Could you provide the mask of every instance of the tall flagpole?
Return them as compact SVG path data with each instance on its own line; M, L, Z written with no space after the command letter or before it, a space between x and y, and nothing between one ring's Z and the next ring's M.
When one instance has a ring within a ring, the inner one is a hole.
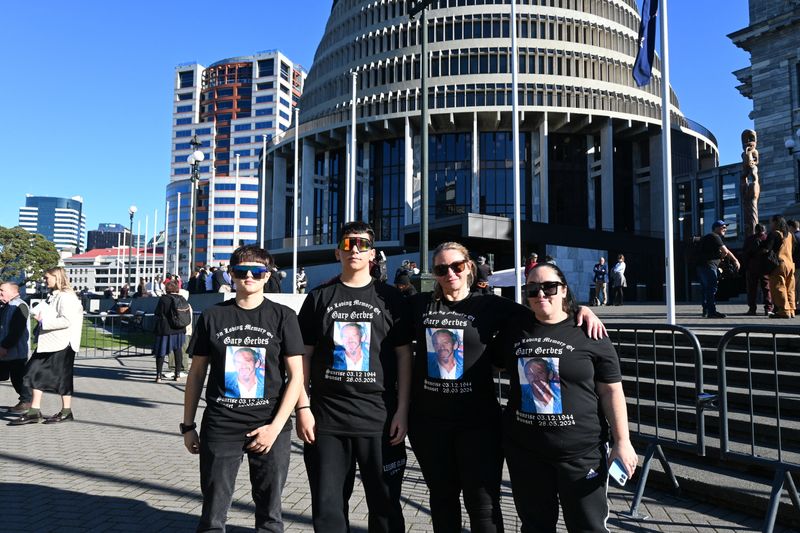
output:
M662 162L664 209L665 262L665 286L667 310L667 319L669 324L675 325L676 321L674 285L673 244L673 200L671 146L671 123L670 116L668 46L667 0L661 0L660 32L661 36L661 66L662 82L661 86L662 134Z
M263 134L262 162L261 160L261 185L260 220L260 247L265 249L265 239L266 229L265 225L266 211L266 160L267 140L267 136Z
M175 246L176 251L175 260L175 270L177 271L179 263L180 241L180 226L181 194L179 191L177 194L176 227Z
M141 235L141 220L137 220L137 235L136 258L136 269L135 282L135 286L138 287L140 278L140 253L139 238Z
M158 220L157 215L157 208L154 212L154 234L152 254L152 269L155 278L156 266L157 237L158 233L157 228L158 228L157 221ZM167 272L163 272L163 274Z
M144 246L143 265L143 269L145 277L147 277L148 251L147 245L148 245L149 223L149 215L145 215L145 237Z
M239 247L239 216L240 208L239 210L240 194L239 196L240 182L239 172L240 164L240 155L236 153L235 170L235 179L234 202L234 217L233 248L235 249Z
M170 204L167 200L165 208L165 217L164 242L162 258L163 267L163 271L166 272L167 268L167 260L168 242L169 244L168 235L169 212Z
M293 242L292 257L293 267L292 294L297 294L297 287L296 278L298 270L297 257L298 253L299 227L298 229L299 209L298 203L299 199L299 109L295 106L295 134L294 159L293 192L293 228L292 226Z
M513 191L514 199L513 228L515 283L515 302L522 304L522 286L521 277L523 272L522 267L521 242L521 199L520 176L519 129L518 100L518 67L517 34L516 0L511 0L512 42L512 110L513 176L514 182Z
M116 273L114 286L121 289L121 265L120 261L121 239L121 234L118 234L118 240L116 254L117 271Z

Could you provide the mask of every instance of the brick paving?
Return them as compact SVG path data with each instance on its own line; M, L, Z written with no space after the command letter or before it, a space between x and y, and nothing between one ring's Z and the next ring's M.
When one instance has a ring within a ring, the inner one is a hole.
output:
M149 356L115 359L81 359L76 365L75 422L54 425L6 426L12 416L0 413L0 500L2 504L0 531L14 532L194 531L201 505L197 457L186 453L176 427L182 416L183 384L153 383L153 360ZM621 531L706 532L760 531L761 519L648 489L640 510L651 518L643 522L625 518L632 496L631 492L613 487L608 491L611 504L610 529ZM286 532L310 531L311 506L300 442L294 439L289 478L283 496ZM425 484L411 452L403 490L404 513L408 532L432 531ZM253 509L244 461L229 517L229 532L252 531ZM358 484L350 504L353 531L366 531L367 508L363 492ZM507 531L518 531L507 474L503 488L503 505ZM0 405L16 404L16 396L8 381L0 384ZM42 412L50 415L60 407L57 397L46 393ZM790 531L776 526L775 532Z

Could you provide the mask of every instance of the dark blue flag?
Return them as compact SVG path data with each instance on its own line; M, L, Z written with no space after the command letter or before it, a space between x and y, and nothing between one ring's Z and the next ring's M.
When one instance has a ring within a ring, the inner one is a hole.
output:
M657 15L659 3L658 0L643 0L641 12L641 22L638 39L639 49L633 69L633 77L638 86L643 86L649 83L652 75L652 71L655 49Z

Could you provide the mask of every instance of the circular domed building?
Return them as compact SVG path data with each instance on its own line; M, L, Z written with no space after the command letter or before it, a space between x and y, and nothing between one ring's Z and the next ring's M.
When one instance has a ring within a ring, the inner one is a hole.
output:
M630 265L641 253L644 271L663 262L663 218L662 213L660 63L656 57L652 82L643 88L635 87L631 73L638 47L639 16L635 0L522 0L517 5L519 84L521 201L523 252L535 251L576 262L567 269L581 270L580 262L596 262L597 256L624 251ZM419 242L421 153L421 21L409 17L405 0L335 0L300 101L300 232L306 264L335 243L337 229L343 222L353 91L355 74L357 165L355 195L355 217L373 223L382 250L416 249ZM430 245L457 238L477 253L494 252L496 267L512 266L513 189L511 87L511 0L438 0L427 10L428 54ZM269 147L263 164L267 205L274 205L265 222L267 244L278 253L290 246L294 136L293 128ZM709 131L683 116L674 93L671 97L673 174L687 173L718 165L717 141Z

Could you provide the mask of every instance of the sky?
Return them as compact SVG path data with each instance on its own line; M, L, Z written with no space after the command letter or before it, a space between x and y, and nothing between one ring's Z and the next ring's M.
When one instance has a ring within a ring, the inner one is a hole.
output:
M96 1L76 0L69 2L15 2L4 5L4 26L0 36L0 101L4 105L0 135L0 187L7 206L0 210L0 226L17 226L19 207L24 205L26 193L43 196L83 196L88 229L96 229L99 223L128 223L128 207L133 204L139 208L133 227L149 215L151 232L155 209L162 225L166 186L169 181L174 70L177 65L195 61L205 65L227 58L277 48L309 71L330 10L331 0L241 0L230 5L201 0L190 3L143 0ZM749 25L747 0L670 0L668 15L671 83L685 115L712 130L719 142L721 165L739 161L741 130L753 127L748 115L753 105L734 88L739 84L731 72L749 65L749 54L735 47L725 35Z

